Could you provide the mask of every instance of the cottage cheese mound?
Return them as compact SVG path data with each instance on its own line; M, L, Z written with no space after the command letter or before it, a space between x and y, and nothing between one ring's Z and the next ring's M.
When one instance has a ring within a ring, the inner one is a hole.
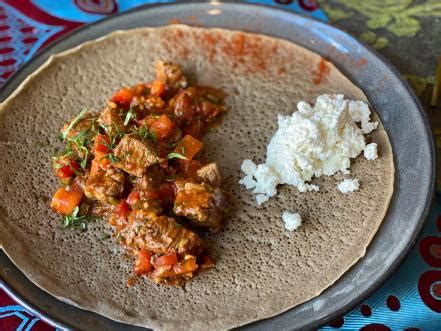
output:
M293 231L295 230L301 225L302 221L301 216L297 213L291 213L286 211L282 213L282 218L285 224L285 228L289 231Z
M359 190L359 183L358 179L344 179L344 180L336 186L341 193L346 194Z
M271 197L277 194L277 185L286 184L295 186L300 192L313 191L318 191L319 187L309 183L313 177L331 176L339 171L348 175L350 166L350 159L358 156L366 147L364 134L369 133L377 127L378 123L369 121L371 113L367 104L361 101L349 101L342 95L331 95L325 94L318 97L314 106L302 101L298 103L296 112L289 116L278 115L278 128L267 147L266 161L262 164L257 165L250 160L244 160L241 167L246 176L241 179L240 183L257 194L256 199L259 205L265 202ZM367 152L370 157L372 152L371 146ZM360 122L361 130L355 123Z

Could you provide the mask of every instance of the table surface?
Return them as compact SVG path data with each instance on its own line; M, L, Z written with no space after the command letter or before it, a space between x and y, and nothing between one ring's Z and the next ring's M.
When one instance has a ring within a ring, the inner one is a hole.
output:
M438 156L441 150L441 106L429 107L437 59L441 54L441 0L370 0L360 1L346 0L330 1L292 0L255 0L247 2L277 6L329 22L355 36L376 49L396 67L414 89L429 116L436 139ZM361 330L441 330L441 195L437 194L430 214L414 248L393 276L377 291L361 305L321 329ZM75 28L146 3L174 1L124 0L0 0L0 85L40 49ZM0 330L55 330L17 304L0 288ZM441 190L441 176L438 176L438 190Z

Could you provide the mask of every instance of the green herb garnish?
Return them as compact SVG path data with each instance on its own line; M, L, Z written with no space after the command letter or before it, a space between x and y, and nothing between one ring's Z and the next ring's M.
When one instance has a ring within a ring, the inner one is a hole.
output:
M86 147L85 152L85 154L83 159L81 160L80 165L82 169L85 169L87 165L89 153L89 151Z
M157 138L156 134L150 131L148 132L150 132L150 136L149 137L152 141L152 142L156 143L157 142Z
M82 110L78 116L73 120L71 122L67 128L62 134L62 139L65 140L66 140L67 136L69 132L72 128L83 116L86 112L86 110Z
M120 160L117 156L112 153L108 153L110 154L106 154L105 157L106 158L110 161L110 162L115 163L119 162Z
M79 229L84 232L87 228L87 224L90 222L95 221L99 219L99 217L85 215L81 216L78 216L79 211L79 207L77 205L71 215L65 216L62 223L63 228L68 229Z
M108 144L104 142L102 142L105 146L111 149L112 149L117 146L116 145L116 144L119 139L124 136L124 133L120 131L119 126L114 123L112 123L113 130L117 133L113 134L112 135L111 129L110 131L108 127L111 125L107 126L103 124L99 124L100 127L102 128L109 138L110 142L110 144Z
M132 111L130 110L129 110L126 115L124 122L124 126L127 126L128 122L129 124L130 119L134 117L134 115Z
M169 153L167 156L167 159L170 159L177 158L186 160L186 157L183 155L175 152L171 152L173 153Z
M65 156L72 155L73 151L72 147L74 146L80 154L81 159L80 166L84 169L86 168L89 156L90 155L89 146L96 135L96 129L95 124L93 121L89 127L81 131L76 135L72 137L66 138L67 144L66 142Z
M138 136L142 139L149 139L153 142L156 143L157 139L156 135L145 127L141 127L139 128L134 130L132 133Z

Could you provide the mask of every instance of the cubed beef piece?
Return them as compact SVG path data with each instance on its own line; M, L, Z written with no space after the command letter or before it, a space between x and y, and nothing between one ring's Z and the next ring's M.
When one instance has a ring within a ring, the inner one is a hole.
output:
M138 137L129 135L125 135L121 140L114 150L114 155L120 160L113 165L136 177L141 177L147 170L151 166L164 161L164 158L159 157L157 152L153 146L149 142L145 141Z
M177 192L173 210L174 214L178 216L183 216L189 219L193 225L209 228L214 231L218 230L221 224L222 216L225 205L225 200L221 191L219 188L214 188L210 185L205 183L200 184L189 180L176 180Z
M101 169L91 176L90 175L86 181L84 191L86 196L90 199L97 200L105 202L110 200L119 198L122 193L124 189L125 177L124 173L119 169L112 167L103 170Z

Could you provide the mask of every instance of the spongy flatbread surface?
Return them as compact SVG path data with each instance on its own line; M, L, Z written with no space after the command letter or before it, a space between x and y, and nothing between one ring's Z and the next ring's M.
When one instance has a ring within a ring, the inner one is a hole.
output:
M294 187L281 186L277 197L260 207L256 205L253 194L237 184L241 177L240 166L243 159L248 158L260 163L264 160L266 146L276 129L276 114L291 114L299 100L313 102L318 95L325 93L343 93L349 98L366 100L364 94L329 62L329 74L319 76L320 56L289 42L260 35L217 29L192 28L176 25L160 28L147 28L115 33L54 57L32 76L2 105L0 127L0 243L10 258L37 285L58 298L123 322L156 328L175 329L183 328L204 329L230 328L278 314L316 296L333 283L362 256L382 221L393 191L394 166L390 143L382 125L368 138L378 144L380 158L372 162L360 157L353 161L351 178L358 178L361 186L359 191L345 196L336 190L336 184L344 175L313 181L321 187L319 193L298 193ZM205 158L218 162L225 179L223 188L229 195L231 217L221 233L204 235L217 261L216 268L199 275L183 288L158 286L147 280L138 281L135 286L127 286L133 262L127 259L113 239L99 240L110 229L104 222L92 224L86 234L60 229L59 218L49 209L49 199L58 186L49 163L55 146L61 146L57 139L59 128L83 109L100 110L110 96L122 86L152 80L154 76L154 62L158 59L171 60L180 64L193 82L223 88L228 94L227 103L230 110L219 128L205 138ZM280 214L285 210L300 212L304 221L302 227L291 233L284 229Z

